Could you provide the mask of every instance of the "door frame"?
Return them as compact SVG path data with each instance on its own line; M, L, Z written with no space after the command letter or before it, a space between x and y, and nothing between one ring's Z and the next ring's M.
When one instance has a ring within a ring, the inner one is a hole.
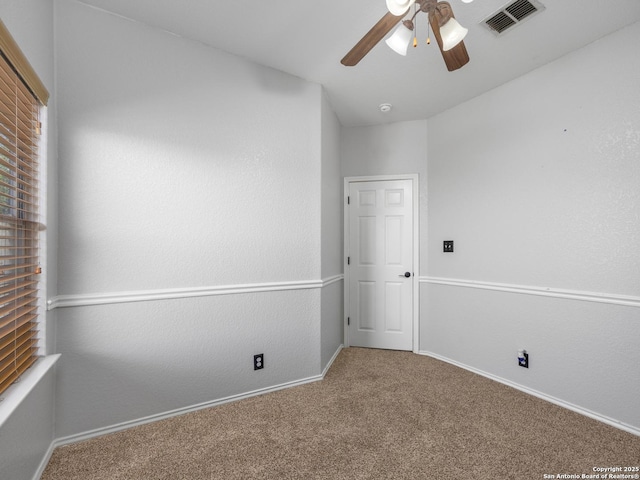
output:
M419 245L419 178L419 174L406 174L404 175L388 175L344 177L344 196L343 200L344 210L344 237L343 241L344 281L344 343L345 347L350 347L349 328L347 320L350 309L350 270L347 265L347 258L349 254L349 216L348 199L351 183L360 183L377 181L412 180L413 245L412 286L413 299L412 312L412 339L413 353L419 353Z

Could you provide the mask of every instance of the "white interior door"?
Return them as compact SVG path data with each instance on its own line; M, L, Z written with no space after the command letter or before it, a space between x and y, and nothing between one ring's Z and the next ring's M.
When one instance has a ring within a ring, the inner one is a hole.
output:
M348 344L354 346L400 350L413 350L413 285L414 281L413 234L413 195L412 180L395 180L349 182L348 227Z

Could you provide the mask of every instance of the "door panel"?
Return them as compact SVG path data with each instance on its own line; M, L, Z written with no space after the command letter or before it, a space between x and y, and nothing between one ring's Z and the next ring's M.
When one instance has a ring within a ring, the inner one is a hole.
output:
M349 295L348 316L352 320L349 327L349 345L356 346L404 350L413 350L413 203L412 180L385 180L379 181L353 182L349 183L349 197L348 248L350 260L349 269ZM409 278L403 275L409 271Z
M401 306L404 283L392 282L385 282L385 332L402 333L402 325L401 321L402 317L401 313L402 309Z
M361 281L358 284L358 314L356 318L358 319L358 330L373 332L375 331L375 293L376 287L375 282Z
M403 253L402 238L404 217L400 216L387 216L385 219L386 223L385 228L385 264L388 266L392 265L401 266L403 265Z
M376 217L362 216L358 218L359 228L358 236L359 256L359 265L369 265L374 266L376 262L376 250L377 246L376 241Z

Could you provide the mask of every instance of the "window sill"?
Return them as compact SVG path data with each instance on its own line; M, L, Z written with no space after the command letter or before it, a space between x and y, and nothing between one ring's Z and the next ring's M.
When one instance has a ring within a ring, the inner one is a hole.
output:
M61 355L56 354L43 357L37 360L35 364L22 375L21 379L2 394L0 404L0 426L1 428L8 419L40 381L55 364Z

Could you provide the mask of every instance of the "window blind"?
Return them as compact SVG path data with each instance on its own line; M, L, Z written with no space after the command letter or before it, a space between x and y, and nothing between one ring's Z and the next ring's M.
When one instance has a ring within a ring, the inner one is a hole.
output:
M2 51L0 58L0 394L4 391L30 366L36 361L38 352L38 314L39 234L38 145L41 125L39 119L40 103L6 58L11 56Z

